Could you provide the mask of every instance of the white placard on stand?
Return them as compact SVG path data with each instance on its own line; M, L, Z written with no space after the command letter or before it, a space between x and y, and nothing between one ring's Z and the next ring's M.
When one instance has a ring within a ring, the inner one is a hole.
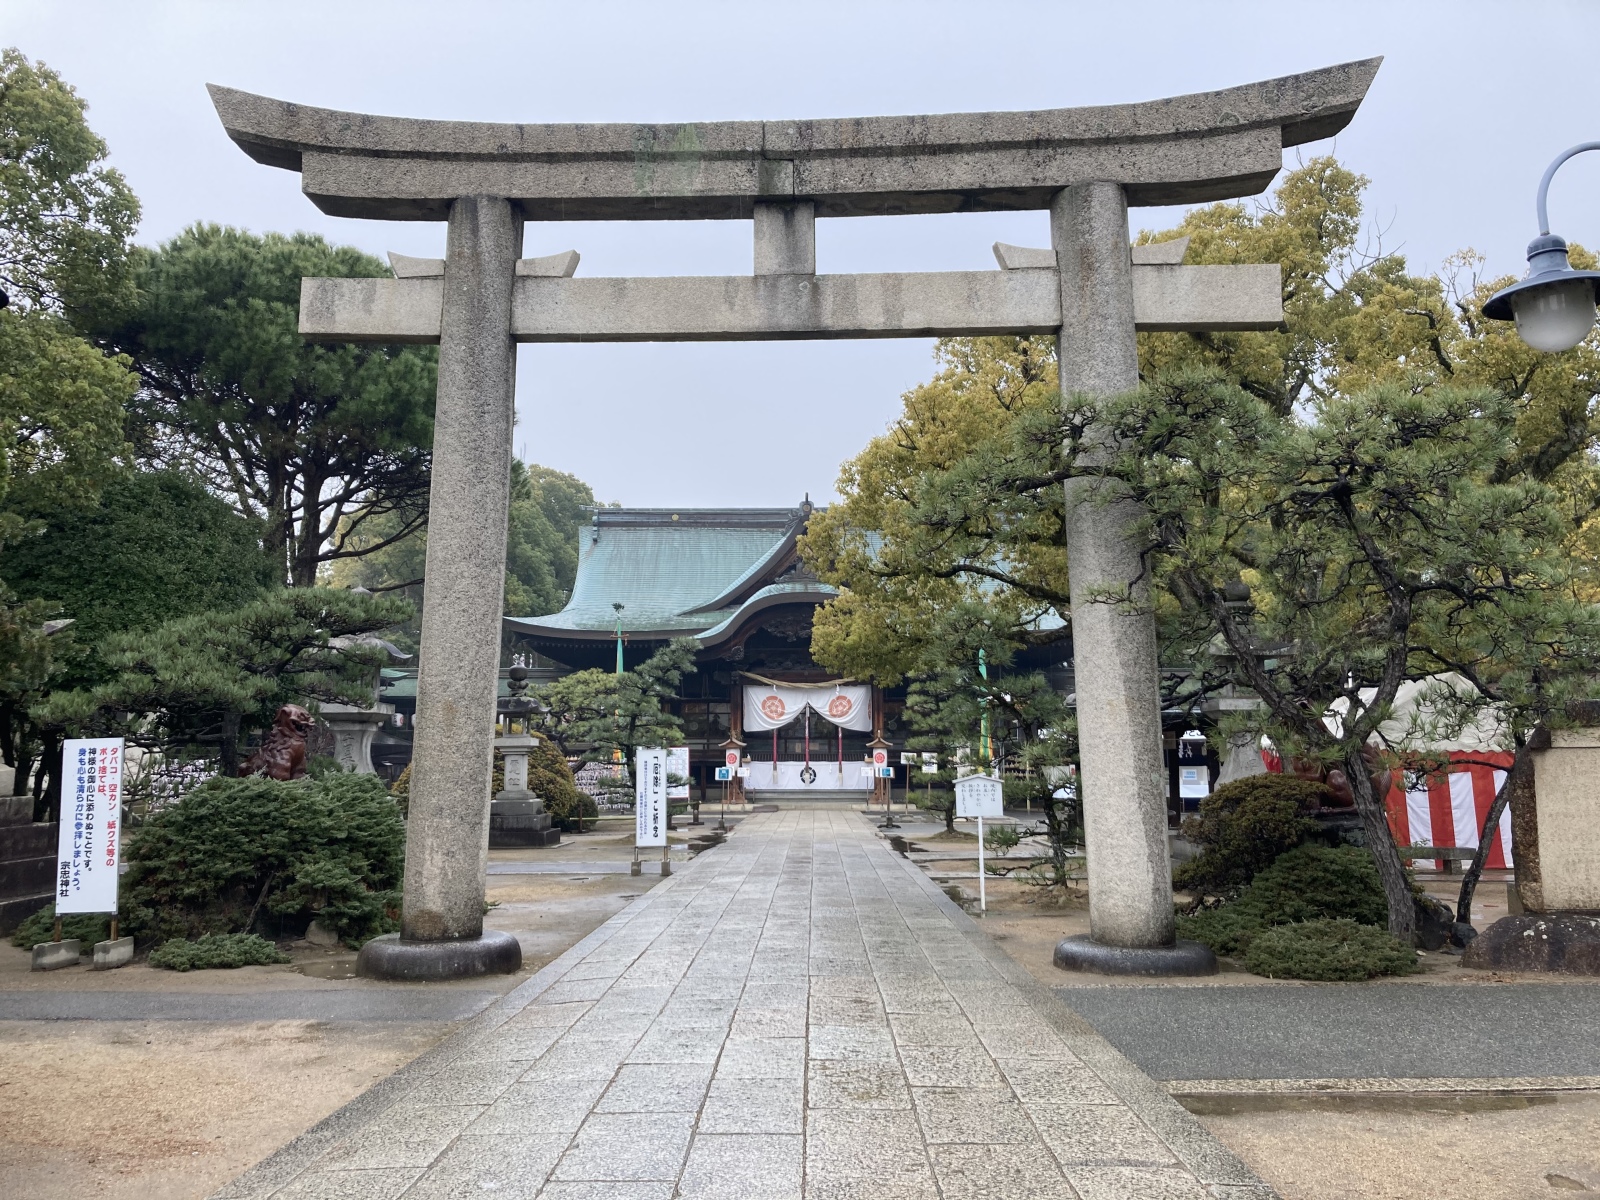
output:
M955 783L956 817L977 819L980 911L986 911L986 874L984 858L984 818L1003 818L1003 783L997 776L975 775L959 779Z
M121 810L124 742L119 738L71 739L64 741L57 873L55 883L55 913L116 913L118 905L118 881L122 825Z
M680 777L684 782L677 784L668 783L668 800L686 800L690 798L689 774L690 770L690 747L671 747L667 751L667 775Z
M668 751L660 748L639 748L636 753L636 847L665 846L667 842L667 797Z

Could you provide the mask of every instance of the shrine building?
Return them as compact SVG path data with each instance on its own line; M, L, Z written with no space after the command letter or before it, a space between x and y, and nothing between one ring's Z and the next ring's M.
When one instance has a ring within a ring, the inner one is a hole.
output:
M792 509L596 509L592 523L580 531L579 560L571 598L563 610L546 616L504 618L512 651L558 667L615 669L620 659L631 670L673 638L692 637L697 644L697 670L685 677L671 706L683 725L696 790L707 798L717 795L716 768L724 764L725 742L742 742L741 759L750 772L742 783L746 799L854 794L864 798L876 780L862 769L875 736L901 747L903 693L839 678L811 660L811 621L816 608L838 593L804 567L795 546L814 507L807 501Z

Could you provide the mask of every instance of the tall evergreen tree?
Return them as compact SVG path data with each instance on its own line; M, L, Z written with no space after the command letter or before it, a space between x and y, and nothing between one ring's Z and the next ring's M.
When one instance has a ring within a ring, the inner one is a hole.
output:
M124 319L102 326L101 337L132 360L142 385L132 406L131 436L145 465L180 469L198 476L242 514L263 521L265 547L280 560L283 580L296 587L314 586L323 565L379 548L404 537L424 520L431 447L437 353L430 347L308 343L298 332L299 281L305 276L387 277L390 269L374 258L309 234L257 236L231 228L197 224L153 252L140 253L137 263L138 304ZM376 541L362 536L371 521L396 517L389 536Z

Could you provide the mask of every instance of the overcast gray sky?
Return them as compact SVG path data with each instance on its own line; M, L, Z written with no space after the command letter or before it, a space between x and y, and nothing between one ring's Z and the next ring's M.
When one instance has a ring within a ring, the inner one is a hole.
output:
M1492 272L1520 272L1533 225L1533 192L1543 167L1564 146L1600 137L1593 68L1600 4L1529 0L1200 2L986 3L538 3L256 0L252 3L0 0L0 40L59 70L90 103L89 118L145 205L140 240L154 244L199 220L266 230L315 230L373 253L443 254L443 225L352 221L323 216L299 192L299 175L255 165L225 138L202 85L210 81L309 104L392 115L501 121L661 121L814 117L1041 108L1133 101L1223 87L1378 54L1387 59L1363 108L1336 144L1340 158L1372 179L1368 210L1416 268L1435 269L1447 254L1470 245L1487 255ZM831 497L838 466L896 415L900 394L932 371L929 340L819 343L523 346L519 355L517 453L580 476L604 499L635 505L782 505ZM993 240L1048 245L1043 213L827 220L818 224L819 271L991 269ZM579 249L584 275L748 273L752 269L749 222L530 224L526 254ZM1551 194L1552 224L1569 239L1600 245L1600 154L1567 165ZM1170 225L1175 211L1135 210L1134 228Z

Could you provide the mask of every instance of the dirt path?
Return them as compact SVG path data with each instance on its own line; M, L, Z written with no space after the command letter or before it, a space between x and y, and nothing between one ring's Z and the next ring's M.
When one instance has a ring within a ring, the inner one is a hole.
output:
M0 1020L0 1197L51 1200L199 1200L448 1035L456 1025L440 1020L338 1021ZM339 991L348 995L385 990L385 985L353 978L354 953L297 947L290 965L178 974L137 964L112 972L91 972L81 967L46 973L30 971L28 952L0 944L0 993L26 993L30 999L53 993L144 993L158 1007L162 996L205 997ZM435 985L431 988L508 991L660 881L659 874L634 876L575 873L569 875L489 875L487 926L515 933L524 947L524 968L518 975ZM602 834L573 838L553 852L492 852L491 862L599 862L631 856L631 838Z
M211 1023L146 1021L142 1022L0 1022L0 1175L5 1195L34 1200L187 1200L207 1194L439 1040L451 1027L441 1024L323 1025L311 1022Z

